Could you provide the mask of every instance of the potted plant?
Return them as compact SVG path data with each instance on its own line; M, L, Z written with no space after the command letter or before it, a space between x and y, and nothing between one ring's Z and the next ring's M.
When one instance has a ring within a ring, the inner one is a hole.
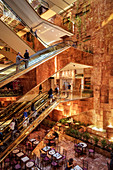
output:
M105 148L106 144L107 144L106 139L102 139L101 142L102 148Z
M93 141L94 139L94 145L97 146L99 141L99 138L95 136L94 135Z

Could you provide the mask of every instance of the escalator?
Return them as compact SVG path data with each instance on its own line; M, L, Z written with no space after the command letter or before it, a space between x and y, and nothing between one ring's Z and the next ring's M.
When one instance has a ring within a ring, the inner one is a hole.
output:
M25 108L29 108L30 107L32 102L36 104L34 105L40 105L40 101L45 100L46 97L47 99L47 94L45 93L42 94L44 95L38 95L33 99L31 101L27 101L26 103L26 101L19 103L21 102L16 102L12 104L3 111L2 112L0 119L0 130L3 134L4 133L8 130L6 129L9 129L9 125L11 121L14 118L12 117L18 118L18 122L20 123L23 117L22 118L23 114Z
M73 35L73 34L56 25L53 24L41 18L37 13L26 0L3 0L3 1L12 12L22 20L22 22L26 24L26 25L29 29L32 28L34 32L35 31L37 30L37 37L39 38L44 42L48 45L52 44L52 43L63 39L61 38L66 36L68 37Z
M48 98L48 95L45 95L47 96L42 99L41 98L40 104L37 100L35 103L36 109L38 114L37 114L35 118L33 118L33 115L34 113L29 114L28 119L29 117L29 122L30 122L28 126L25 128L24 129L23 124L25 120L19 118L24 114L19 115L21 116L17 118L19 119L17 120L21 120L18 125L19 135L15 137L15 140L12 140L11 137L11 132L9 131L7 131L7 133L3 142L3 145L0 146L0 150L1 152L0 157L0 161L1 163L3 159L11 152L14 147L15 147L25 138L42 122L45 118L59 103L59 101L54 101L51 105ZM28 112L30 112L31 107L28 107Z
M13 64L1 70L0 71L0 87L1 87L6 84L10 82L24 74L35 68L40 64L41 64L41 63L46 61L52 57L53 57L59 53L63 52L65 50L71 46L68 44L64 44L66 43L62 42L42 50L37 52L37 53L31 56L30 55L29 65L28 63L28 67L29 68L25 69L25 63L23 60L20 65L20 70L18 74L16 71L16 64Z
M20 51L23 55L25 53L25 49L28 49L30 54L32 55L36 52L30 48L27 44L27 43L24 42L19 36L15 34L15 32L10 29L5 23L4 25L4 22L0 20L0 38L5 42L13 49L18 52Z

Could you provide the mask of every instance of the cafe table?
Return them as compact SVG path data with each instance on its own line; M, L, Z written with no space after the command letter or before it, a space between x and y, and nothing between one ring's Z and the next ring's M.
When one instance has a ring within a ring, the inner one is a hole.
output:
M20 157L24 156L24 153L23 152L20 152L16 154L18 156L16 157Z
M19 149L15 149L11 152L14 154L17 154L19 151Z
M52 149L48 152L49 156L50 154L51 156L55 154L55 150L53 149Z
M87 144L85 143L81 142L77 144L77 146L82 148L82 154L83 152L84 147L86 150Z
M29 160L29 157L25 156L26 157L21 158L21 161L25 163L26 162Z
M41 149L45 152L46 152L50 150L52 148L49 146L45 146L45 147Z
M53 157L54 157L58 160L62 158L63 156L59 153L58 152L53 155Z
M26 164L27 169L28 168L32 168L34 166L34 162L30 161L29 160Z
M84 170L78 165L77 165L73 168L70 169L72 170Z
M36 141L36 139L29 139L30 142L32 142Z
M38 145L39 143L39 141L34 141L33 143L34 145Z

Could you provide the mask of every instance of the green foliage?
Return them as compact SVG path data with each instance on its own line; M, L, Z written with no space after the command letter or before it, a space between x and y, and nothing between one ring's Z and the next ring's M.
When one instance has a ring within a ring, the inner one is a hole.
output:
M64 124L67 122L68 118L64 118L58 121L61 123Z
M90 134L86 132L83 134L83 137L87 142L90 138Z
M94 140L95 145L97 145L99 141L99 138L95 136L94 136L93 140Z
M102 139L101 142L102 148L106 148L105 147L107 144L106 139Z

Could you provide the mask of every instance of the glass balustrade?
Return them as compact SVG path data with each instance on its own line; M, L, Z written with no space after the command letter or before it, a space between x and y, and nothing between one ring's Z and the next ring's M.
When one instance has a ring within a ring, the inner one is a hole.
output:
M55 45L40 51L35 54L31 56L29 61L28 68L45 60L51 56L56 54L65 47L65 44L64 43L60 43ZM16 64L14 64L12 65L7 67L1 70L0 71L0 81L1 83L4 79L5 80L10 77L16 74ZM26 62L22 61L19 67L19 72L23 71L25 68L25 63Z

